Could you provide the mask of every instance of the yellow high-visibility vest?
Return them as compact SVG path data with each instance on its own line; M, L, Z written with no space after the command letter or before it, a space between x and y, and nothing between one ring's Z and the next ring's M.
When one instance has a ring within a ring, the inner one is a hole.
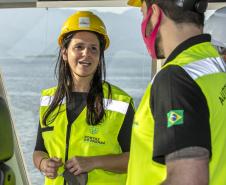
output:
M50 157L55 157L62 158L62 161L65 162L65 156L67 155L69 160L70 159L75 156L93 156L115 154L120 154L122 151L118 141L118 135L124 120L129 104L132 103L132 98L120 89L111 85L112 91L112 96L110 101L107 100L108 90L107 85L103 83L104 98L104 104L106 116L104 118L103 122L95 126L89 125L86 122L86 116L87 108L85 107L75 121L72 123L70 129L68 126L68 122L66 112L66 103L65 99L61 105L51 113L47 120L48 126L44 126L42 122L43 116L50 104L56 91L56 87L45 90L42 93L40 111L40 122L42 130L42 135L45 147ZM125 185L126 178L126 174L115 173L99 169L95 169L88 173L88 185ZM59 176L53 180L45 177L45 185L63 185L64 180L62 176ZM64 170L62 166L57 172L61 174ZM66 146L66 137L69 137L68 146ZM58 113L58 114L55 120L51 122L52 118ZM68 147L68 154L66 154L66 147Z
M210 116L210 120L212 155L209 165L209 185L226 185L226 107L226 100L224 101L226 97L226 74L224 61L220 57L218 53L210 42L204 42L193 46L187 49L174 58L173 60L168 62L163 68L172 65L176 65L182 67L198 85L202 91L207 101ZM150 109L150 101L151 84L149 84L135 115L133 126L130 156L127 181L127 185L160 185L166 178L166 166L152 160L153 153L154 131L154 121L152 113Z

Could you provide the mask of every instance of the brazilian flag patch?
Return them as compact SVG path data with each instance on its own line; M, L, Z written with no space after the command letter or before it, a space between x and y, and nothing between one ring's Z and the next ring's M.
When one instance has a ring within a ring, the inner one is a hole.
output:
M168 112L167 115L167 127L169 128L176 125L182 125L184 122L184 110L172 110Z

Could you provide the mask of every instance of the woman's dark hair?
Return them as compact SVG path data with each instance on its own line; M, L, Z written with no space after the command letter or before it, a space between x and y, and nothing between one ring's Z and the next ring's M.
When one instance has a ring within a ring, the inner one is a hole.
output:
M202 26L204 26L204 20L205 18L204 13L199 13L195 11L189 10L185 10L181 7L180 7L176 4L176 0L145 0L145 1L148 7L149 7L154 3L158 5L163 11L165 15L171 19L176 23L180 24L181 23L190 23L194 24L199 27Z
M96 125L103 121L105 114L103 100L104 96L102 83L106 83L108 87L108 99L111 99L111 89L110 84L105 81L106 77L106 68L105 64L104 51L106 42L103 35L95 32L91 32L97 35L99 41L100 47L100 54L99 59L100 61L97 68L90 85L90 89L87 96L87 111L86 120L88 124L92 125ZM70 32L65 35L63 39L63 43L59 53L55 69L55 74L58 80L58 84L53 100L44 115L42 120L44 125L49 125L57 116L60 112L60 108L62 103L65 96L67 103L70 99L73 85L73 81L68 63L63 60L62 53L62 49L67 49L73 36L78 32L82 31L73 31L75 32ZM57 107L57 114L53 115L53 118L49 119L47 124L47 119L50 115Z

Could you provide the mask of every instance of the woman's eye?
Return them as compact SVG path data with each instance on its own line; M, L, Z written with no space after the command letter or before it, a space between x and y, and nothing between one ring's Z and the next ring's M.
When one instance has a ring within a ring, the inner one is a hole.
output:
M78 45L74 47L76 48L74 49L82 50L84 48L82 47L84 46Z
M92 52L97 52L98 48L97 50L97 47L91 47Z

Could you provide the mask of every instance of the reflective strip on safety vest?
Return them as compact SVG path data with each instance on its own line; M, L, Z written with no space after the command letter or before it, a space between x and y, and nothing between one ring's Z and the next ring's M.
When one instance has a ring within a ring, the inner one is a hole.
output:
M48 106L52 103L54 96L42 96L40 100L40 106ZM65 104L66 102L66 98L64 98L62 104Z
M109 110L122 113L122 114L126 114L127 110L129 106L129 103L124 102L115 100L108 99L104 99L104 108L107 110Z
M129 103L124 102L115 100L108 99L104 99L104 108L105 110L109 110L122 113L122 114L126 114L129 104ZM54 96L43 96L41 97L41 101L40 105L43 106L49 106L53 100ZM65 104L66 102L66 98L64 98L62 104Z
M203 76L216 73L222 72L226 72L226 64L221 57L216 57L218 58L208 58L195 62L191 63L187 65L181 67L191 76L191 78L194 80L202 76Z

